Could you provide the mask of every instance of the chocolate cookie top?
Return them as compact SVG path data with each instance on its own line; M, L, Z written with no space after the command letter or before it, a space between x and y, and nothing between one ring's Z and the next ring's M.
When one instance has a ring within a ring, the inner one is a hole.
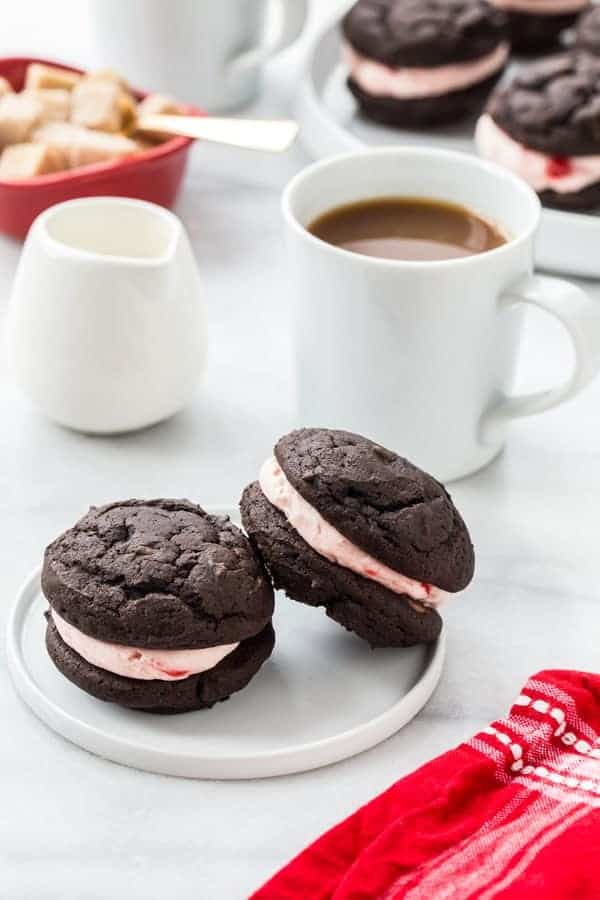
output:
M530 148L552 156L593 155L600 153L600 60L587 54L567 53L542 60L522 67L510 83L497 89L489 102L488 111L496 123L518 142Z
M393 67L428 67L476 59L493 51L507 37L507 22L505 14L484 0L359 0L343 19L342 29L346 39L359 53Z
M273 614L273 591L263 566L245 535L226 518L213 516L186 500L149 500L131 500L94 509L46 548L42 577L42 589L51 606L72 625L100 640L147 648L198 648L240 641L261 632Z
M472 579L474 568L474 552L467 528L445 488L430 476L403 458L363 437L343 431L320 429L303 429L284 436L275 446L275 455L288 480L307 502L345 537L383 563L409 577L427 582L448 591L461 591Z
M581 16L578 22L576 36L576 45L578 48L596 55L600 55L600 6L594 6L586 13Z

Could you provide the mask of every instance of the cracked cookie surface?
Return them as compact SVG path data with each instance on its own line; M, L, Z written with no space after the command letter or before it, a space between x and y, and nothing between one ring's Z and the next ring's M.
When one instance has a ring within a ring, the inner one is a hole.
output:
M600 59L585 53L566 53L532 63L519 69L510 83L500 86L489 101L488 111L496 123L515 140L527 147L548 155L562 157L600 154Z
M268 624L261 632L245 641L214 668L180 681L144 681L120 676L97 667L86 661L62 640L54 624L50 619L46 633L46 646L51 659L62 674L81 689L100 700L117 703L122 706L157 713L177 713L209 708L245 687L269 657L273 649L275 638L272 626Z
M321 429L303 429L284 436L275 446L275 455L288 480L304 499L346 538L381 562L411 578L427 582L447 591L460 591L471 581L474 569L474 551L466 525L444 487L432 477L398 455L361 436L344 431Z
M346 40L361 54L395 68L436 66L473 60L491 53L507 36L505 15L484 0L359 0L343 19L342 28Z
M263 631L273 615L273 591L262 564L247 538L227 518L213 516L186 500L131 500L95 508L46 548L41 584L49 604L71 625L98 639L144 648L194 649L242 641Z

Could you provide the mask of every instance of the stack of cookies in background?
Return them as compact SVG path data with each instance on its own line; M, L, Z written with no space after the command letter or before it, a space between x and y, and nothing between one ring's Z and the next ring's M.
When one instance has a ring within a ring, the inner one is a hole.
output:
M568 210L594 210L600 205L600 8L581 0L359 0L343 19L344 57L349 71L348 85L365 117L399 128L427 130L463 122L480 115L474 135L479 154L515 172L537 191L544 206Z

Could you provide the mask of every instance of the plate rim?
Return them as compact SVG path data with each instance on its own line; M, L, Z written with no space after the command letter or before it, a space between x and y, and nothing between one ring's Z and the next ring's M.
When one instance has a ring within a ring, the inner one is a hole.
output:
M27 577L19 589L8 613L6 639L7 667L17 693L33 713L52 730L83 749L116 763L158 774L199 779L240 780L295 774L342 761L374 747L399 731L425 706L440 680L446 652L445 628L435 643L425 648L426 656L420 676L407 693L385 711L362 723L328 737L273 750L262 750L249 753L205 754L182 751L174 752L156 747L143 746L114 732L110 733L78 717L46 695L29 670L22 649L23 629L32 604L41 591L41 567L37 567ZM214 512L227 515L225 507L213 508Z

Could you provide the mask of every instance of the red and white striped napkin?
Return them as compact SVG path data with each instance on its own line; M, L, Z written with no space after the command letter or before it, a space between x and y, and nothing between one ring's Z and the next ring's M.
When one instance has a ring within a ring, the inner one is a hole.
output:
M493 723L468 742L430 762L396 784L312 844L252 896L252 900L398 900L538 900L598 900L600 896L600 676L568 671L544 671L529 680L506 718Z

